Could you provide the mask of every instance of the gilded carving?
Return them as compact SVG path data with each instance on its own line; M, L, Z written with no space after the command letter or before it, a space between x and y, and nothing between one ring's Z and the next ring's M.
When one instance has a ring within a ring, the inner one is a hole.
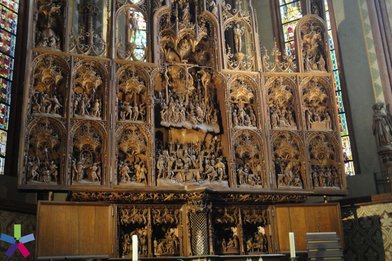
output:
M179 227L180 223L179 213L179 209L163 208L161 209L152 209L153 224L154 228L153 241L153 248L155 256L176 256L180 254L180 231Z
M317 78L313 78L304 80L302 91L302 95L303 109L305 118L306 128L308 130L329 130L333 129L333 120L331 112L329 91L327 86L324 81Z
M314 15L308 15L301 20L296 27L297 35L297 40L299 43L301 55L299 56L300 62L304 72L323 71L327 71L328 67L327 60L328 62L328 57L326 52L328 48L327 45L327 41L325 33L325 27L321 19Z
M118 141L117 176L118 182L121 186L121 184L147 184L148 172L148 167L147 163L148 157L147 153L148 149L148 142L142 131L138 127L134 126L129 126L124 128Z
M105 97L105 89L106 81L105 76L100 67L96 65L92 62L85 62L77 69L74 80L73 93L73 112L74 116L79 117L98 119L104 118L104 111L105 105L104 101Z
M104 141L100 130L92 122L86 122L77 128L74 133L71 160L72 184L92 184L99 185L103 183L104 164L103 157Z
M245 248L247 253L268 253L269 249L269 244L270 240L268 235L266 229L270 224L268 212L266 209L251 208L246 208L241 210L241 215L243 220L244 240Z
M138 76L138 71L133 67L126 67L118 72L118 114L118 119L122 121L142 121L142 122L146 121L148 108L147 105L148 96L147 85L144 77Z
M163 148L158 148L158 154L156 158L156 169L158 184L170 184L174 185L177 184L192 183L200 185L207 185L211 184L227 186L227 169L225 159L222 153L221 141L219 137L210 135L200 134L197 137L195 133L188 133L194 136L188 140L173 140L173 143L169 143Z
M275 42L274 47L271 53L273 59L271 62L271 59L266 48L263 49L262 59L264 70L267 72L285 72L292 73L297 71L297 68L294 57L291 55L287 56L286 54L282 54L279 49L277 42Z
M166 88L159 93L161 110L160 113L161 125L167 127L173 127L191 129L198 129L210 132L220 133L220 126L218 121L219 117L219 108L217 102L216 90L213 85L215 78L213 71L196 67L191 68L176 66L168 66L165 70L163 75L164 79L163 83Z
M336 144L330 135L323 133L316 133L311 135L309 143L309 150L311 169L311 176L314 188L341 188L341 177L342 173L341 164L339 161L339 157L340 153L336 149Z
M298 120L296 106L297 102L296 89L293 85L293 82L289 79L283 77L271 78L267 83L268 87L268 102L270 122L272 129L298 129Z
M31 109L32 113L41 114L48 114L52 116L63 116L64 114L65 101L67 100L66 94L66 90L68 67L65 62L58 57L54 56L49 56L43 55L36 58L32 77L32 86Z
M191 1L177 0L171 3L172 8L170 13L163 14L160 18L159 38L160 56L162 61L168 63L186 63L197 64L203 66L214 66L216 63L215 50L214 45L216 44L215 35L215 28L207 16L203 15L198 4L191 4Z
M64 4L62 0L48 1L50 0L37 0L37 12L36 35L36 39L35 39L37 47L44 47L56 49L61 49L63 45L63 28L64 18L63 14L64 10Z
M273 135L273 159L274 169L276 177L277 187L280 188L304 188L305 184L305 179L304 158L302 150L303 148L303 144L295 134L290 132L278 132Z
M60 184L61 180L62 169L64 148L62 132L60 128L59 123L47 118L42 118L33 122L29 131L27 143L28 145L26 153L25 173L25 181L28 183L43 183L55 185L56 184Z
M267 185L266 178L266 173L264 157L263 148L262 144L260 142L260 138L253 133L244 131L239 134L235 139L235 151L236 173L237 184L240 186L260 186L264 187Z
M215 212L214 219L213 221L215 225L214 225L216 233L216 247L220 253L225 254L238 254L240 250L239 223L239 216L238 209L233 207L224 207L222 208L217 208Z
M251 83L246 78L240 77L231 83L230 92L230 97L232 120L233 127L248 128L256 128L258 123L257 119L257 115L256 102L257 96Z

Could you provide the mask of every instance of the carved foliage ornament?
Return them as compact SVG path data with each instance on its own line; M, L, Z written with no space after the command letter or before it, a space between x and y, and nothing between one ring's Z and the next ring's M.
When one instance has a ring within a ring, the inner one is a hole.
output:
M336 148L336 143L330 135L322 133L317 133L312 135L309 142L309 152L311 163L311 176L314 188L341 188L341 176L342 172L341 165L339 161L339 153Z
M328 57L326 51L328 50L327 41L325 33L325 26L320 18L313 15L305 16L296 27L297 35L298 39L300 43L299 45L301 49L300 62L304 72L322 71L326 71L329 69L328 64Z
M119 70L118 75L118 116L119 120L124 121L139 121L146 122L148 108L146 103L148 99L148 93L146 81L143 73L137 70L133 67L126 67Z
M237 184L240 186L266 186L266 168L264 160L263 151L263 147L260 142L260 138L254 134L249 132L242 132L235 140L235 151L236 173Z
M161 61L168 63L186 63L197 64L203 66L209 66L213 67L216 63L215 58L215 42L216 44L215 29L208 17L201 14L201 9L198 4L191 5L189 1L172 1L170 13L165 13L160 17L159 42Z
M295 86L291 80L283 77L271 78L267 83L268 87L268 101L269 113L270 121L272 129L297 129L298 127L297 112L296 108L297 102L296 90Z
M216 133L220 133L220 127L218 122L219 112L217 101L216 90L213 85L215 78L213 71L197 67L191 68L176 66L169 66L163 73L164 82L165 88L160 95L163 99L161 101L161 112L160 110L161 125L168 127L176 127L190 129L199 129Z
M304 188L305 182L304 156L302 150L303 144L295 134L290 132L278 132L274 134L273 141L273 161L277 184L278 188Z
M147 153L148 150L147 145L147 141L143 133L138 127L135 126L125 127L118 141L117 175L119 184L147 184L148 172L148 167L147 162L148 158Z
M54 56L38 56L35 61L32 78L32 86L31 109L32 113L41 114L48 114L52 116L64 116L65 112L65 103L67 95L66 87L68 75L68 66L61 58Z
M306 129L310 130L329 130L333 129L333 121L330 104L330 93L327 86L324 81L317 78L313 78L311 79L305 79L303 83L302 93L303 109L305 116Z
M230 99L232 119L232 123L234 127L247 127L245 128L253 127L257 127L257 118L256 101L257 97L254 88L253 84L246 78L240 77L232 82L230 88Z
M26 173L26 181L29 183L37 183L60 184L62 172L64 146L62 138L63 130L60 128L59 123L51 119L43 118L36 121L31 125L28 137L25 169Z
M77 128L73 136L73 148L71 160L72 160L72 166L71 170L72 174L72 184L92 184L99 185L103 183L104 166L103 155L104 143L100 128L91 122L87 122Z
M105 102L106 94L105 96L106 88L106 78L101 65L98 65L93 62L83 62L77 69L75 76L73 90L73 111L74 115L85 118L100 119L104 118L105 114L104 115Z
M37 0L37 15L36 32L35 39L37 47L41 47L57 49L62 49L63 45L63 35L64 13L64 2L61 0L50 1L48 0Z

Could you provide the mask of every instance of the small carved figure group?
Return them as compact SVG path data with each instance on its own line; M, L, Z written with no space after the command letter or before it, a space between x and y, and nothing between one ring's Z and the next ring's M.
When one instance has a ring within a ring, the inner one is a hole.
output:
M75 115L84 116L88 116L98 118L102 117L101 116L101 107L102 107L100 99L98 98L93 99L92 97L89 97L83 94L75 94L74 105L74 113Z
M278 108L274 106L273 105L270 109L271 124L272 128L296 128L297 126L295 118L295 113L293 109L294 108L289 107L283 108Z
M338 172L336 168L332 166L312 166L312 174L313 186L316 187L339 187L340 185Z
M154 251L155 255L160 256L168 255L169 256L174 256L179 254L179 244L180 244L178 236L178 229L176 228L168 228L163 239L154 239L153 243L154 247Z
M35 92L32 98L32 109L34 113L42 113L55 114L59 114L60 110L63 106L60 101L56 94L50 95L48 93L40 92Z
M130 167L131 164L127 161L121 162L119 164L119 175L120 183L128 183L133 182L145 184L147 181L147 177L148 171L146 165L142 160L138 159L137 158L133 165Z
M139 104L141 105L135 104L133 105L129 102L126 101L120 104L120 119L123 120L140 121L144 121L145 119L146 112L145 108L145 104Z
M244 184L252 186L259 185L263 185L261 174L261 167L260 163L259 162L255 169L260 169L259 172L257 172L253 173L252 169L247 165L249 164L241 165L237 168L238 184L240 185L244 185Z
M101 167L99 163L92 163L92 164L82 158L80 161L72 160L72 180L75 182L80 182L84 181L93 182L100 182L101 180Z
M197 129L202 129L204 128L208 131L218 133L220 129L218 122L218 112L216 103L213 103L214 99L210 97L207 103L200 90L196 95L192 95L187 98L183 96L179 96L175 93L169 92L169 102L162 104L162 108L160 113L162 125L168 127L172 126L177 127L184 127L190 129L194 128Z
M306 110L305 113L306 126L308 130L313 129L330 129L332 128L332 124L330 115L329 115L328 111L322 112L324 113L319 113L314 111Z
M132 253L132 237L133 235L137 235L138 239L138 253L142 256L147 256L148 254L148 248L147 231L147 227L142 227L144 228L139 228L135 229L132 233L127 233L123 235L122 246L122 258L126 258L128 256Z
M149 210L145 208L143 209L139 209L135 207L131 208L133 209L126 208L122 208L120 211L120 221L122 225L127 224L147 224L148 211Z
M239 126L256 127L257 125L256 115L254 110L252 106L249 104L237 103L239 104L234 104L232 111L233 117L233 125L235 126Z
M257 230L253 235L253 237L249 238L246 242L246 251L251 253L254 252L268 252L268 238L265 232L265 228L263 226L259 226L258 225Z
M312 24L308 27L308 31L302 36L303 46L303 55L305 70L308 71L326 71L326 62L324 58L323 45L323 38L321 29L319 26L315 26Z
M37 37L36 35L37 42L37 46L42 47L47 47L51 48L60 49L60 36L58 31L62 18L61 12L62 6L59 4L51 2L45 3L43 4L39 4L38 12L37 31Z
M222 252L225 253L238 253L239 251L239 242L238 231L237 227L230 227L231 235L228 239L227 243L225 238L222 239L221 248L222 246Z
M281 162L281 164L277 164L277 162L275 162L275 167L278 179L278 187L303 187L303 183L300 171L300 167L297 162L294 160L287 163Z
M44 162L40 162L40 160L35 158L36 157L31 157L28 162L27 166L28 166L27 172L28 172L27 176L29 181L35 181L40 182L49 183L53 182L58 183L59 173L58 168L58 164L54 161L45 160Z
M226 172L226 166L223 160L220 140L215 136L209 144L204 143L190 144L169 144L167 149L163 150L158 157L156 167L157 165L158 179L167 179L182 183L183 182L198 182L207 181L211 182L216 181L223 181L227 179Z

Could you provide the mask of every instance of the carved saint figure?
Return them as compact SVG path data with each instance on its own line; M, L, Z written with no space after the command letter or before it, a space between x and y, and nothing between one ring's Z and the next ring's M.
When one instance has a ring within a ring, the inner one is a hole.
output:
M373 105L373 127L372 125L373 132L374 136L375 134L377 144L379 150L386 147L392 147L392 122L391 118L386 115L386 113L382 111L384 104L380 102Z
M234 41L236 53L241 53L242 47L242 42L243 28L242 28L240 23L238 23L234 26L233 30L234 34Z

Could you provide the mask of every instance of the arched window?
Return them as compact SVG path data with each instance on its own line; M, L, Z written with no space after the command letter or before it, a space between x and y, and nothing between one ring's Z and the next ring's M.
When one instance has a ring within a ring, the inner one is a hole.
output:
M0 29L0 88L1 92L0 99L0 175L4 175L5 158L9 123L11 100L11 90L14 77L14 70L17 28L19 5L19 0L0 0L0 7L1 18Z
M330 49L330 54L333 66L333 71L335 83L336 102L337 102L340 130L340 134L342 143L346 175L355 175L352 147L349 132L349 127L347 119L345 107L343 101L341 71L335 47L336 40L332 29L331 22L330 4L328 0L279 0L277 16L279 17L279 34L281 35L280 39L283 40L284 46L287 55L292 55L295 60L296 54L294 40L294 31L298 20L307 13L317 14L327 21Z

